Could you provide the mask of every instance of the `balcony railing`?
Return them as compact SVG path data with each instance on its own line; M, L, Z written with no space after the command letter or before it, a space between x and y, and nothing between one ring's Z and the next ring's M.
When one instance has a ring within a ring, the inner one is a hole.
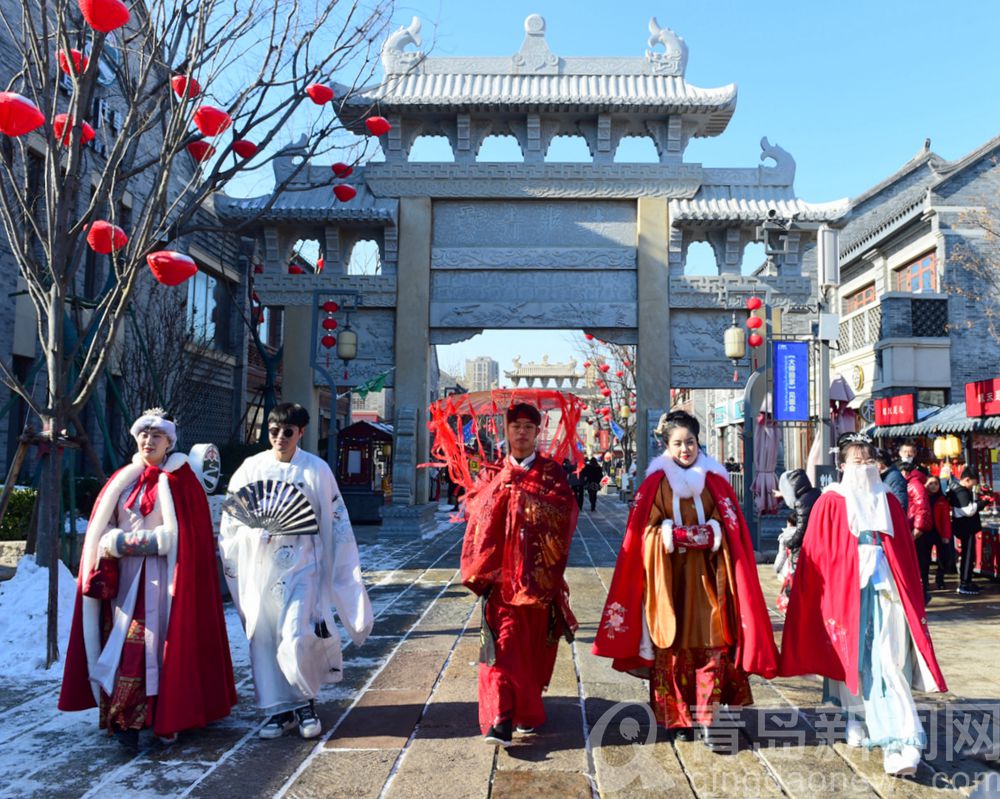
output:
M947 297L925 297L909 295L883 295L880 303L869 305L841 319L838 344L841 354L848 353L876 343L880 339L901 338L947 337Z

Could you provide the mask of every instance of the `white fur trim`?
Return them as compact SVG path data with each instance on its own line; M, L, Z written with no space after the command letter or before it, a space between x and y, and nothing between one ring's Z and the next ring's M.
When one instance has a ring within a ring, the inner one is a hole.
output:
M176 426L174 422L168 420L156 415L144 415L135 420L130 429L130 433L132 437L137 439L138 435L144 430L149 429L159 430L167 436L171 443L171 447L176 446L177 438Z
M714 473L727 478L728 473L723 466L714 459L701 451L692 467L684 468L678 465L671 456L665 453L660 455L651 462L646 472L647 477L657 471L663 471L673 491L682 498L692 498L699 495L703 492L707 473Z
M710 526L713 530L713 544L712 549L713 553L718 551L720 548L723 534L721 526L715 518L707 520L706 524Z
M668 519L664 519L661 523L661 538L666 551L671 554L675 551L673 528L673 522Z

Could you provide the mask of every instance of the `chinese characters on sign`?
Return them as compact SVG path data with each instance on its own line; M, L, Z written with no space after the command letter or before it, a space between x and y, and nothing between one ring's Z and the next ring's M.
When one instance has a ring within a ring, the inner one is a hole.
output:
M968 417L978 417L1000 415L1000 378L967 383L965 388L966 398L966 412Z
M902 424L909 424L915 422L915 407L914 396L912 393L890 397L875 399L875 426L888 426Z
M774 382L774 420L779 421L807 421L810 415L809 384L808 342L801 341L773 341Z

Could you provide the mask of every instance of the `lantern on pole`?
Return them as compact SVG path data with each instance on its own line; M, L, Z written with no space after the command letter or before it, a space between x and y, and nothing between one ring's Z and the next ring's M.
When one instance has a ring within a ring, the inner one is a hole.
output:
M732 361L734 367L733 382L738 382L738 362L742 360L746 355L746 344L745 331L741 326L737 324L735 312L733 313L731 325L727 328L724 334L724 345L726 357Z

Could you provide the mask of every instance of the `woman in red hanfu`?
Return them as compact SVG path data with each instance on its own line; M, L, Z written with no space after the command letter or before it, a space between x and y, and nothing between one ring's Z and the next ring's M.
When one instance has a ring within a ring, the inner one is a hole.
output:
M99 706L99 724L129 749L137 748L139 730L151 727L164 743L172 743L179 731L203 726L228 715L237 700L220 595L212 524L205 491L183 453L172 452L177 436L175 423L162 409L151 409L137 419L130 430L139 447L131 463L114 474L97 497L84 540L78 580L78 589L58 708L73 712Z
M614 668L650 680L650 702L657 723L674 731L675 737L692 741L696 734L713 750L721 750L726 743L710 731L718 705L740 706L753 703L748 675L752 673L771 678L777 673L777 656L771 625L759 584L754 554L742 513L723 466L698 449L699 424L694 417L680 410L663 415L655 432L666 441L667 451L651 463L634 503L593 650L596 655L613 658Z
M511 405L506 413L508 454L499 470L491 470L466 496L468 520L461 561L463 583L483 598L482 643L479 672L479 723L487 743L506 747L512 743L512 732L529 733L547 720L541 697L553 673L559 637L570 639L577 625L568 604L569 591L563 576L579 509L561 463L534 450L542 422L538 408L524 402Z
M800 555L783 633L780 673L784 676L816 674L824 676L824 698L842 706L848 712L847 743L851 746L882 747L885 772L898 777L916 772L927 739L913 699L912 690L946 691L945 681L935 658L927 624L919 564L905 511L881 480L871 440L862 434L849 432L838 441L842 480L829 486L813 507Z

